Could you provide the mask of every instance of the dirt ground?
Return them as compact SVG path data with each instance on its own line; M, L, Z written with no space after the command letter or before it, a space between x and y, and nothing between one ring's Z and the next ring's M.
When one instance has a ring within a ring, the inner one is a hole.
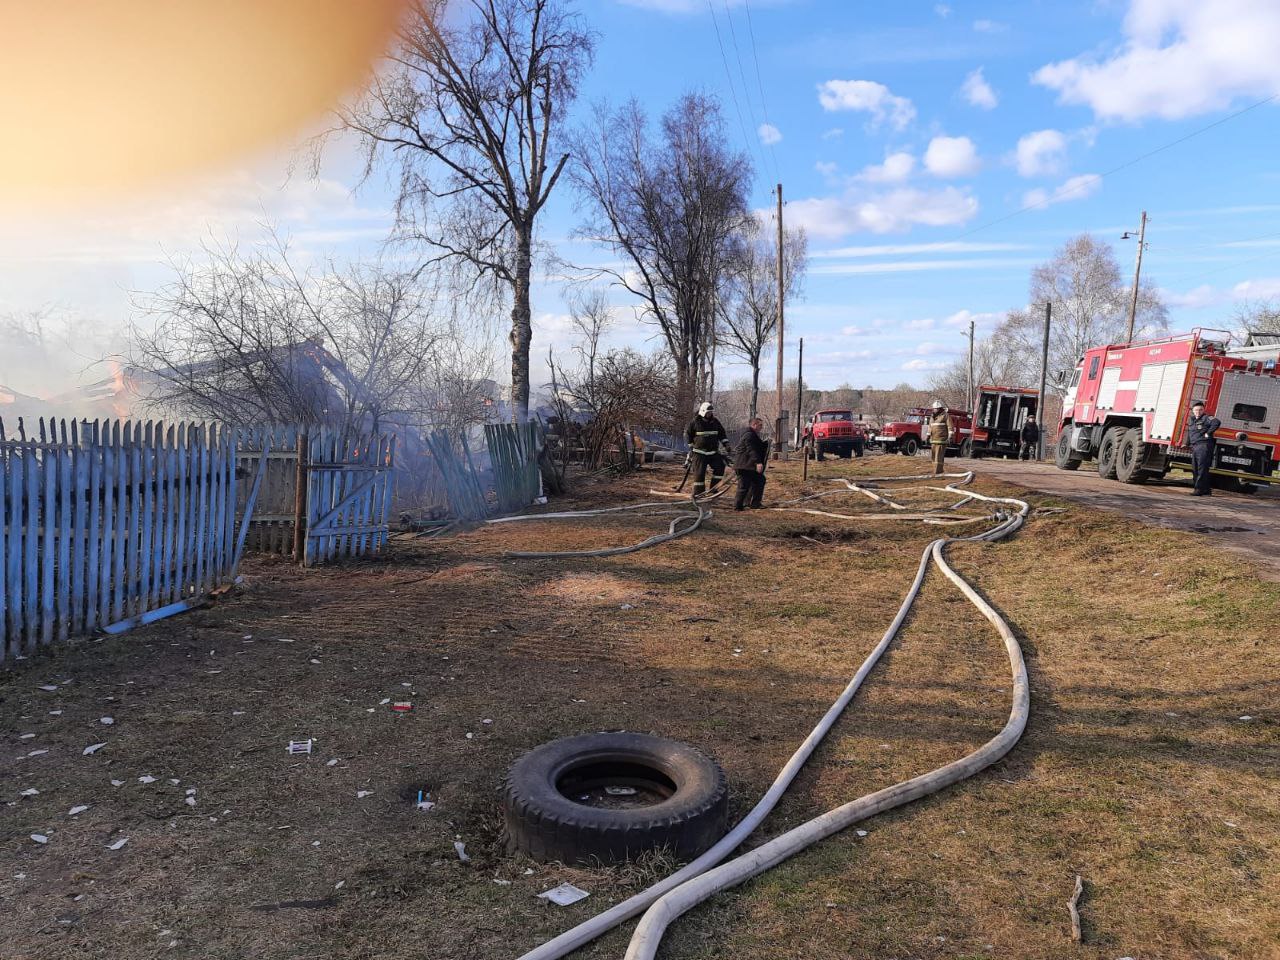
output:
M219 605L125 635L53 651L0 674L0 954L7 958L512 958L650 882L668 863L599 870L537 864L504 851L496 808L500 777L519 754L554 737L608 728L647 731L691 742L720 760L730 777L733 817L748 810L884 631L937 527L718 509L703 531L645 552L605 560L506 560L504 550L615 546L665 529L668 518L623 517L488 526L442 541L400 540L382 561L305 571L277 561L249 566L246 589ZM740 888L715 897L671 927L663 958L1082 958L1086 960L1280 957L1280 651L1275 642L1280 586L1201 539L1037 494L1036 507L1055 507L1006 543L952 546L951 561L1005 613L1023 642L1032 679L1031 725L1008 758L967 782L830 839ZM990 625L941 577L930 575L915 616L751 845L849 799L955 758L993 735L1008 715L1008 662ZM765 502L821 488L826 477L907 471L919 464L887 457L830 464L804 489L792 464L774 473ZM670 468L622 482L579 485L577 506L615 505L679 478ZM1070 943L1066 904L1077 872L1085 878L1083 946ZM535 896L568 879L592 894L564 909ZM621 957L629 926L574 956ZM822 502L838 512L880 512L871 501L852 492ZM916 492L902 502L947 504L951 496ZM287 754L288 741L315 738L311 755ZM420 789L437 804L429 813L413 809ZM978 491L1011 489L979 476Z
M1211 498L1192 498L1190 479L1184 474L1171 474L1166 478L1140 485L1130 485L1099 477L1089 464L1074 472L1061 471L1052 464L990 458L978 461L954 460L956 468L972 468L1021 486L1140 519L1149 524L1204 534L1219 548L1259 562L1272 578L1280 581L1280 487L1261 485L1251 494L1215 490Z

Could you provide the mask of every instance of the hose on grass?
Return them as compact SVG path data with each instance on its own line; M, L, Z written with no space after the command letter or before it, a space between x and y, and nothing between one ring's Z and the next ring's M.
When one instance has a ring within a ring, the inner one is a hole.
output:
M659 882L522 955L518 960L557 960L647 909L633 937L626 958L652 957L669 923L722 888L736 885L849 824L917 798L979 771L1009 751L1024 730L1030 700L1020 648L1006 622L947 564L943 552L947 538L932 541L923 553L915 577L893 621L844 689L786 763L756 805L723 838L695 860ZM857 800L788 833L718 868L719 864L750 835L772 811L819 744L835 724L902 627L918 595L931 561L973 601L1004 638L1014 676L1014 702L1010 720L1000 734L973 754L937 770ZM945 490L974 499L1015 506L1017 510L1004 513L995 528L963 539L970 542L1000 540L1021 528L1030 507L1021 500L988 496L958 489L950 483ZM945 475L963 484L971 481L973 473ZM768 847L765 859L752 859ZM932 474L910 479L936 479Z

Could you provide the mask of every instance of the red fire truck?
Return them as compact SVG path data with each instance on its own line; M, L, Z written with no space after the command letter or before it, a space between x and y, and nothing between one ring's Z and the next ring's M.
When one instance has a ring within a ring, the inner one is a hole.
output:
M1021 445L1021 431L1028 418L1037 415L1038 393L1034 389L1002 386L979 386L977 393L977 420L973 427L969 450L971 456L1002 455L1008 458L1018 457Z
M886 453L900 453L907 456L914 456L922 449L928 449L927 433L927 422L932 412L930 408L918 407L907 410L902 419L886 423L877 432L874 438L882 447ZM973 428L969 412L948 410L950 437L946 455L972 456L973 447L972 440Z
M1211 473L1219 485L1244 490L1259 482L1280 482L1275 476L1280 448L1280 375L1277 371L1278 356L1257 359L1228 355L1229 334L1199 329L1189 334L1128 345L1101 346L1087 351L1073 374L1064 402L1055 459L1059 469L1076 470L1085 459L1097 460L1099 475L1132 484L1163 476L1171 470L1190 471L1191 453L1185 442L1190 403L1200 399L1221 422Z

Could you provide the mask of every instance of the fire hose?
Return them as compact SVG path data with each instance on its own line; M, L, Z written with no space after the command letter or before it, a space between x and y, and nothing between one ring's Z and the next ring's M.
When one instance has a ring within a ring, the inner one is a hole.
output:
M1026 668L1018 642L1007 623L946 561L945 548L949 542L990 542L1006 538L1022 526L1030 507L1022 500L986 496L948 485L943 490L973 499L1016 507L999 515L996 527L965 538L934 540L925 548L914 579L893 621L845 688L788 761L753 809L725 836L701 856L658 883L522 955L518 960L556 960L643 911L625 956L627 960L652 960L668 926L677 918L716 893L754 877L813 844L857 822L935 792L975 774L1000 759L1016 744L1027 724L1030 702ZM785 833L742 856L721 864L769 815L817 747L837 721L900 630L916 600L932 561L997 630L1005 645L1014 682L1010 717L999 734L968 755L934 770L853 800ZM970 472L959 481L966 483L973 477ZM924 479L917 477L876 480Z

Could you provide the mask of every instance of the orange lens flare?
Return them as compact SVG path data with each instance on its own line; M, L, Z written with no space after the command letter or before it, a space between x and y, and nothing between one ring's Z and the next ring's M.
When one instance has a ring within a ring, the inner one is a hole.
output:
M243 154L287 140L320 121L341 100L358 92L392 42L406 0L97 0L91 3L53 0L41 3L5 3L0 9L0 128L5 134L0 155L0 200L41 203L60 198L72 201L131 190L193 171L214 169Z

